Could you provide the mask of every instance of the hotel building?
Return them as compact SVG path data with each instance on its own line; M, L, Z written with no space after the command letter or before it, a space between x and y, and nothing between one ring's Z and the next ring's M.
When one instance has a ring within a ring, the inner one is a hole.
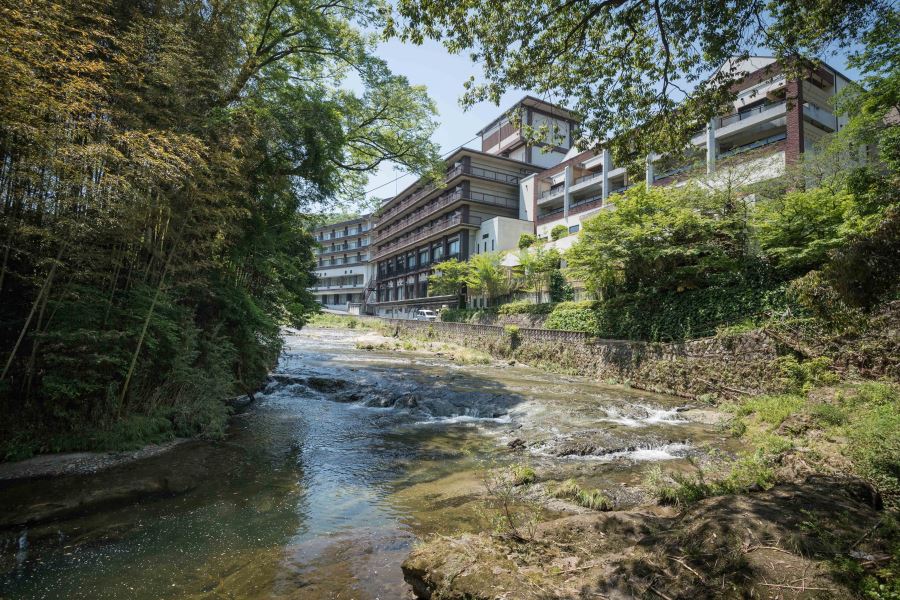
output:
M475 253L496 251L513 247L522 233L533 233L534 223L521 218L520 182L562 159L572 147L575 123L570 113L559 107L527 96L481 131L481 149L460 148L447 157L445 175L440 185L419 180L386 202L373 217L371 260L376 266L374 313L380 316L406 317L419 308L439 308L458 303L455 296L428 296L428 280L434 264L453 258L464 261ZM548 134L545 143L528 144L522 131L525 124L536 128L546 123ZM518 114L519 126L513 125L505 115Z
M315 273L317 280L315 286L309 289L325 309L349 312L359 314L366 300L366 289L371 286L373 271L369 261L370 247L371 221L369 214L358 218L313 229L313 234L318 244L316 251L317 269Z
M728 66L748 74L735 87L737 96L729 113L711 120L704 131L697 133L691 140L692 148L688 160L674 164L664 156L654 155L647 158L645 175L637 181L630 180L624 168L614 165L608 151L569 152L561 163L521 180L522 218L535 223L535 234L546 239L555 226L564 225L570 233L579 232L582 221L608 206L608 197L637 183L649 185L676 185L699 174L704 183L713 187L739 172L740 184L747 185L775 178L785 173L786 166L796 163L801 155L825 135L838 131L846 124L846 117L837 117L831 106L831 99L851 81L826 64L806 72L801 79L789 79L775 58L757 56Z

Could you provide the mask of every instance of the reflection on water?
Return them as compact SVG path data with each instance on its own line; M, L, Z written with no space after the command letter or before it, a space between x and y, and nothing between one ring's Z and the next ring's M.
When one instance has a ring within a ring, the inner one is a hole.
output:
M181 491L57 522L0 534L0 598L402 598L408 595L399 566L417 536L437 531L453 533L482 527L478 501L480 471L486 461L511 460L506 443L519 437L531 447L523 455L540 467L618 485L640 478L640 461L673 459L714 438L714 433L677 417L678 399L645 395L519 367L459 367L434 356L381 354L356 350L351 333L311 330L289 340L278 371L287 378L271 386L249 413L235 418L227 442L191 442L155 458L81 479L20 483L2 490L0 500L21 509L51 501L54 497L163 477L169 490Z

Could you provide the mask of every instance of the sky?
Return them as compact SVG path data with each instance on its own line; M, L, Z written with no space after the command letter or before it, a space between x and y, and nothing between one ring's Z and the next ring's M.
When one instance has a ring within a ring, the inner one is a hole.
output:
M444 154L462 145L478 147L479 140L471 141L479 130L510 107L527 92L521 90L509 91L503 96L499 107L485 101L464 112L458 101L464 91L463 84L472 74L481 79L481 67L471 62L467 54L451 55L439 42L427 41L420 47L393 39L382 43L378 46L378 55L385 60L394 72L406 76L412 85L426 85L429 94L437 105L439 126L432 137ZM384 165L371 178L366 188L366 198L390 198L416 180L412 174L396 179L404 173L392 165ZM825 61L850 78L858 79L858 73L848 68L846 52L837 55L824 57Z

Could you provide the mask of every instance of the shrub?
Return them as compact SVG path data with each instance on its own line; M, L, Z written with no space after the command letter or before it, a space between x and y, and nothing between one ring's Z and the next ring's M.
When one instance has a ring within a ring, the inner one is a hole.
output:
M515 465L512 469L513 484L517 486L534 483L536 479L536 473L532 467L525 465Z
M819 403L810 408L810 415L822 426L838 426L844 424L847 419L846 415L842 409L835 405L827 403Z
M895 403L889 403L874 406L849 427L849 453L859 474L872 482L883 494L896 499L900 494L900 411Z
M837 383L840 379L837 374L829 370L832 363L831 359L824 357L819 357L802 362L791 356L782 356L777 359L776 365L782 375L782 380L789 389L796 392L805 393L817 386Z
M720 478L708 481L702 469L693 474L675 473L667 476L662 471L658 465L650 469L645 477L644 484L659 503L683 506L713 496L741 493L754 489L769 489L775 484L775 474L764 451L758 451L752 454L745 455L730 463L728 472Z
M595 300L585 300L581 301L566 301L557 303L554 308L554 311L559 310L587 310L589 309L594 310L600 307L601 303Z
M862 322L863 316L861 312L848 306L837 291L831 284L819 271L813 271L791 282L787 289L789 300L796 303L819 321L837 331L842 331L858 325Z
M551 229L550 236L553 241L566 237L568 234L568 228L564 225L560 224L555 226Z
M534 245L537 241L537 237L533 234L529 234L523 233L520 237L518 243L518 249L523 250L527 249Z
M598 334L600 329L597 311L590 309L580 309L560 308L558 305L549 316L545 322L545 327L549 329L553 329L569 331L579 331L594 334ZM564 303L567 304L576 304L574 303Z
M546 303L536 304L524 300L511 302L503 305L498 308L499 315L514 315L518 314L541 315L549 314L552 310L554 305Z

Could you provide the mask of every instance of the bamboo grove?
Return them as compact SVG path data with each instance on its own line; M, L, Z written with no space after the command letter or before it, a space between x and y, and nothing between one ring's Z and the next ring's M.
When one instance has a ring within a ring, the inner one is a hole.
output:
M280 351L279 325L301 325L313 305L310 295L313 241L307 232L312 208L358 193L367 173L388 159L425 173L436 161L429 138L434 128L434 107L423 90L394 75L372 53L375 43L363 31L378 29L383 8L368 2L251 0L0 0L0 398L4 415L0 431L0 454L12 458L42 451L126 446L177 435L221 435L228 412L222 399L255 389Z

